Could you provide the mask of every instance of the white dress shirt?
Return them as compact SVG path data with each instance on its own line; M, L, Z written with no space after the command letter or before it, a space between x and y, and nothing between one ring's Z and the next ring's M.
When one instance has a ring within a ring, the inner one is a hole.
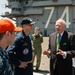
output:
M72 64L73 62L72 66L75 67L75 57L73 58L72 59Z

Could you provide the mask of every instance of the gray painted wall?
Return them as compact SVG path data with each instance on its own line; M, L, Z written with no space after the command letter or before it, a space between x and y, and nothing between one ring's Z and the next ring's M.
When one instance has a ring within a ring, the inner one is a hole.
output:
M49 0L28 0L28 2L25 1L27 0L23 1L25 0L21 1L23 2L15 1L12 0L12 2L8 2L10 3L8 4L12 6L9 8L14 9L16 9L13 11L12 9L11 16L13 19L14 17L18 20L17 23L18 24L20 25L20 23L22 19L22 18L27 17L29 17L33 19L34 22L35 20L36 24L35 23L34 27L38 26L40 29L40 33L41 33L46 36L47 36L51 33L55 31L55 23L57 19L62 18L66 21L67 26L66 30L74 33L75 35L75 14L74 16L75 12L75 0L58 0L54 2L55 1ZM15 10L18 9L19 8L20 10ZM33 34L33 29L32 32ZM17 18L16 16L17 14ZM10 17L10 14L9 15Z

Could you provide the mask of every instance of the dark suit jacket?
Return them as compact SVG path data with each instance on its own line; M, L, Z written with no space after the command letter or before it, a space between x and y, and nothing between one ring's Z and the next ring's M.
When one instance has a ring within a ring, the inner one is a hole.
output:
M55 75L53 74L56 66L57 66L58 75L72 75L72 59L75 55L75 42L73 34L69 32L64 31L64 32L61 39L60 44L60 49L64 51L66 51L67 55L65 59L60 55L56 55L56 33L54 33L50 34L49 39L49 49L51 52L50 65L50 67L51 75Z

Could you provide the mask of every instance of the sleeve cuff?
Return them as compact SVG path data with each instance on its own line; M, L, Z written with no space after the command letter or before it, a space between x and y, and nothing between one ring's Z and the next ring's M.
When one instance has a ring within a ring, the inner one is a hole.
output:
M64 54L63 59L66 59L67 53L65 51Z

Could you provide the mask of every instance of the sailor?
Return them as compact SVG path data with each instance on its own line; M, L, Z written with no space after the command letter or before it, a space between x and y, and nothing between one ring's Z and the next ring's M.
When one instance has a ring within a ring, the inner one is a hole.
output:
M33 71L32 60L32 54L33 54L31 42L29 35L30 31L31 33L32 28L35 23L36 22L31 22L33 21L29 18L27 17L23 19L21 23L23 29L22 32L21 32L17 34L13 45L8 47L9 55L10 58L15 67L15 71L14 75L33 75Z

